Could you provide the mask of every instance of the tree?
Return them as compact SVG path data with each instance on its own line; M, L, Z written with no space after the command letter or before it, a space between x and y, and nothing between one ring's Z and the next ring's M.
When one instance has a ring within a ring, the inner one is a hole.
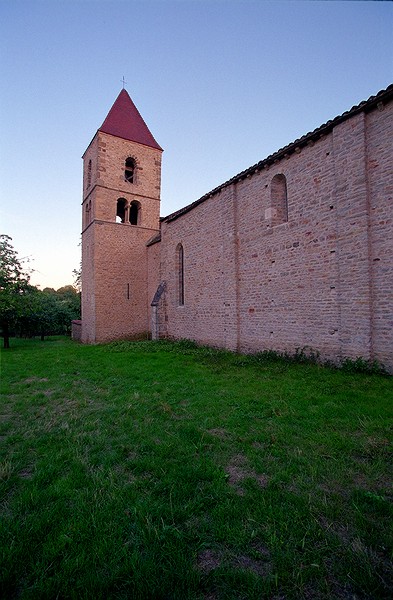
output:
M32 337L40 334L42 341L46 335L69 334L71 330L71 322L75 319L80 319L80 294L76 288L71 285L64 286L56 291L52 288L45 288L43 292L36 287L29 284L29 276L11 243L11 238L6 235L0 235L0 324L4 340L4 348L9 348L9 341L11 329L14 334Z
M81 281L82 277L81 272L82 270L80 265L79 269L75 269L72 271L74 278L74 285L78 292L80 293L81 291Z
M25 305L24 298L30 287L29 282L30 276L24 269L16 251L11 244L12 238L2 233L0 236L0 321L4 342L4 348L9 348L10 327L14 325L23 314Z
M80 260L79 268L72 271L74 278L74 286L79 293L81 293L82 283L82 257ZM82 243L80 242L77 246L81 247Z
M39 290L37 287L30 286L24 297L24 307L23 314L19 317L15 331L17 335L29 337L33 337L37 335L41 335L41 340L45 340L43 336L58 333L58 312L59 314L58 303L55 294Z
M35 287L31 286L25 295L26 302L23 314L18 321L16 329L16 334L23 336L32 337L39 335L43 341L44 337L50 335L69 335L71 331L71 324L73 319L80 319L80 295L72 285L68 285L58 289L57 291L51 288L46 288L42 291Z
M71 334L71 326L72 320L77 320L81 318L81 295L75 287L71 285L67 285L58 289L55 294L57 300L59 333L67 334Z

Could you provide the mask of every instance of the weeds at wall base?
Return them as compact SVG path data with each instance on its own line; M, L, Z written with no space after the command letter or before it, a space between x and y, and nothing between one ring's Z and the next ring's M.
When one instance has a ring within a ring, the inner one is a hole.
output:
M379 375L390 376L390 374L384 365L375 360L366 360L361 357L357 357L359 358L353 359L345 358L341 363L340 368L344 371L351 373L361 373Z
M259 357L261 361L268 360L272 361L276 360L294 364L310 364L319 365L334 369L342 370L349 373L358 373L378 375L389 376L389 373L382 364L375 360L367 360L361 357L353 359L347 357L336 361L322 360L318 351L315 351L308 347L297 348L293 354L286 352L278 352L269 350L259 353L255 356Z
M252 364L264 364L270 362L278 362L284 365L296 364L317 365L337 370L342 370L349 373L357 373L386 376L391 375L383 365L375 360L367 360L361 357L353 359L346 357L342 359L337 358L338 361L322 360L319 352L308 346L296 348L294 354L287 351L264 350L260 352L247 354L232 352L228 350L200 344L192 340L186 339L168 339L156 341L148 341L143 337L132 340L126 340L113 342L107 347L111 351L124 351L132 348L134 343L138 342L142 344L141 349L155 352L161 349L192 355L198 354L202 358L208 358L215 361L232 356L237 366Z

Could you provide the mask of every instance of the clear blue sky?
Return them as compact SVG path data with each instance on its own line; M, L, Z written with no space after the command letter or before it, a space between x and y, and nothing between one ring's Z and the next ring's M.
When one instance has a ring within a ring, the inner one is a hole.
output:
M0 129L0 153L1 232L10 235L20 256L31 256L35 270L32 283L56 288L73 282L72 270L79 265L81 213L82 154L119 94L123 74L128 91L159 144L164 148L161 215L166 215L187 204L283 146L388 86L393 80L393 2L325 2L230 0L64 0L36 1L0 0L0 66L1 70Z

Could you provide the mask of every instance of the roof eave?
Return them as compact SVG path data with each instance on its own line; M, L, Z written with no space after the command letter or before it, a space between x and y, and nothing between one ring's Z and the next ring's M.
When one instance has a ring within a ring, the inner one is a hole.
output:
M323 137L332 131L334 127L361 112L369 112L382 104L382 105L393 98L393 83L385 89L372 96L367 100L361 102L333 119L328 121L311 132L309 132L271 155L245 170L241 172L192 203L181 209L161 219L162 221L171 222L194 209L198 205L220 192L225 188L244 179L299 150L312 142L314 142Z

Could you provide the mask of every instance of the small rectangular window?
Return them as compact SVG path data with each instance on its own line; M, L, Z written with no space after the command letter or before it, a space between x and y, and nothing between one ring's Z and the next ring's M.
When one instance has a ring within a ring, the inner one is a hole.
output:
M180 243L177 248L178 268L178 306L184 306L184 252L183 247Z

